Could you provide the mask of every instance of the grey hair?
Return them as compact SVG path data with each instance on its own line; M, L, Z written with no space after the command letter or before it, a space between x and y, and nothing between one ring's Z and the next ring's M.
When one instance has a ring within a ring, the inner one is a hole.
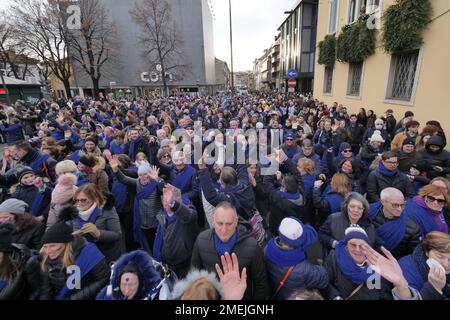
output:
M357 192L349 192L345 197L341 207L342 212L347 215L349 213L348 212L347 208L350 201L354 200L358 201L362 203L364 207L364 211L363 216L361 219L363 219L368 216L369 208L369 204L365 197L359 193Z
M399 190L395 188L391 187L389 187L384 189L383 189L380 194L380 200L384 201L387 200L392 199L392 196L404 197L403 193Z

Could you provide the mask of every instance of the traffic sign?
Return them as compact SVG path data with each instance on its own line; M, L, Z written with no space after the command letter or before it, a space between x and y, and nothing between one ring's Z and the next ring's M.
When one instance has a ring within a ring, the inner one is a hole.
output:
M296 79L289 79L288 82L288 87L291 88L295 88L297 84L297 83Z
M297 70L295 69L289 69L288 72L288 78L291 79L297 78L298 74Z

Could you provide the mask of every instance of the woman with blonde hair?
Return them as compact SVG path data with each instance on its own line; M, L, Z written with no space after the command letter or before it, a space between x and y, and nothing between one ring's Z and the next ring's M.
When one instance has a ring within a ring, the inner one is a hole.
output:
M312 202L312 192L314 187L314 183L316 178L316 165L314 161L310 159L305 157L298 160L297 167L297 169L300 174L301 175L305 190L305 195L307 199L311 202Z
M331 182L325 189L322 193L321 188L325 182L322 180L317 180L314 182L314 186L312 194L314 207L318 209L319 215L318 227L325 221L330 214L340 211L342 202L343 202L344 198L348 193L352 192L352 185L349 179L346 174L342 173L338 173L333 175Z
M75 238L72 233L72 228L66 224L66 219L70 219L70 215L63 211L60 217L62 220L56 223L45 232L43 239L43 246L40 252L42 260L41 265L41 281L40 300L90 300L94 299L99 291L107 284L109 276L109 270L104 256L99 250L95 244L86 242L85 238ZM80 286L72 289L68 287L70 271L74 266L78 267L80 271L81 281Z
M449 196L445 189L435 185L436 184L430 184L421 188L418 195L413 198L408 200L406 203L405 211L409 213L414 221L418 224L424 236L433 231L438 231L449 234L449 227L444 218L443 211L444 207L449 203Z
M74 161L70 160L63 160L65 161L58 162L55 167L55 172L57 176L58 177L64 174L68 173L75 174L77 170L77 166Z
M400 266L410 287L419 291L423 300L437 300L450 299L450 235L442 232L434 231L428 233L421 245L417 246L412 254L402 258L399 261Z

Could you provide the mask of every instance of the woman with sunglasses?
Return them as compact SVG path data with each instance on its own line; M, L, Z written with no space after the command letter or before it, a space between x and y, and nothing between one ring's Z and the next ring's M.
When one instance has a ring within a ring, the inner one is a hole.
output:
M114 206L114 201L113 197L105 197L96 185L90 183L78 188L73 197L76 208L73 221L74 234L84 236L88 242L96 244L105 257L107 262L114 261L119 258L122 253L121 245L122 235L119 217Z
M433 231L438 231L449 234L449 227L445 220L443 213L443 209L449 201L449 197L444 188L431 184L419 189L419 195L407 201L405 210L410 214L413 219L419 226L424 236Z

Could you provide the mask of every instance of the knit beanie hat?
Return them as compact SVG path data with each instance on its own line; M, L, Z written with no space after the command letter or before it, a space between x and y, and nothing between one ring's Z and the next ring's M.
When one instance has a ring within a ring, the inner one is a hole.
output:
M51 202L55 204L60 204L60 205L68 203L74 196L75 192L78 188L76 187L77 181L77 177L73 174L67 173L62 175L58 178L57 183L52 193L52 197Z
M415 146L415 139L413 138L407 137L409 138L404 139L402 146L403 144L403 146L406 145L411 145Z
M22 179L25 175L30 174L35 174L32 168L28 167L23 167L17 172L18 178L18 182L21 182Z
M73 233L73 229L67 224L63 221L61 221L52 225L45 233L42 239L42 244L55 243L68 243L72 242L74 238L72 234Z
M369 140L371 141L369 142L377 142L377 141L382 143L386 142L385 141L381 135L381 132L379 130L375 130L373 134L372 135Z
M352 225L345 230L345 240L344 238L345 243L347 243L352 239L360 239L365 241L368 243L370 243L370 241L366 232L364 229L357 225Z
M0 212L5 212L13 214L24 214L28 206L28 204L21 200L20 200L12 198L6 200L1 204L0 205Z
M81 158L80 156L79 162L88 167L92 168L96 165L96 161L95 157L83 156Z
M301 237L303 233L303 224L298 220L290 217L288 218L284 218L281 222L279 228L279 236L282 242L290 246L294 247L298 247L302 244Z
M346 142L343 142L340 144L339 151L341 153L345 150L352 149L351 145L350 144Z
M12 242L12 234L14 230L14 226L12 224L6 223L0 225L0 252L11 252L13 251Z

